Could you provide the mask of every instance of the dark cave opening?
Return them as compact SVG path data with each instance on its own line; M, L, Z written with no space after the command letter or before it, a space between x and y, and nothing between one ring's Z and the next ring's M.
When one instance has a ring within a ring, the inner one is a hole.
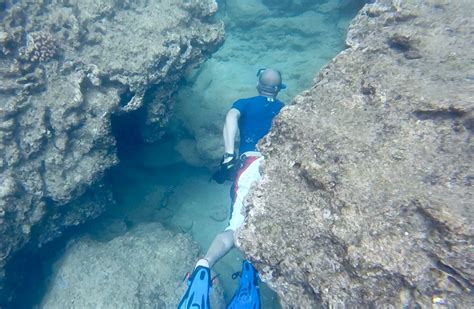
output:
M116 140L117 154L119 159L133 154L135 149L144 145L145 142L142 136L140 129L146 118L146 114L142 108L134 111L126 113L115 114L111 116L112 133Z

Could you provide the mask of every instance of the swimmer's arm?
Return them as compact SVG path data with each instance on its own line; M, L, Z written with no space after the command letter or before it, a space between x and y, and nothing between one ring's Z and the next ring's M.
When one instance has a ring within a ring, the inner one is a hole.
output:
M238 121L240 117L240 111L232 107L227 114L223 130L223 135L225 147L225 153L234 153L235 151L234 146L235 148L235 139L238 128ZM224 163L230 161L232 158L227 158Z

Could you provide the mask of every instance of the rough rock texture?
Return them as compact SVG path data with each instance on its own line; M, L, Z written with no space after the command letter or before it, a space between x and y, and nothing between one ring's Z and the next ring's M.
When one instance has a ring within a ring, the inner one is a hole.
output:
M0 213L0 304L6 297L1 285L5 277L4 267L12 255L30 240L33 246L57 237L66 226L75 225L99 214L106 203L110 203L110 193L100 182L104 170L117 163L114 138L111 133L111 114L135 110L142 107L146 112L147 132L156 139L169 114L169 98L176 87L176 83L187 69L200 62L218 47L223 37L223 25L211 22L209 17L215 13L217 6L214 0L190 1L127 1L111 0L31 1L0 1Z
M284 110L274 124L273 130L259 146L267 158L262 181L254 190L248 204L248 220L238 237L239 245L255 263L262 274L280 295L283 306L288 308L343 307L428 307L470 308L474 307L473 196L472 184L474 175L473 158L474 89L473 22L474 1L399 1L382 0L366 5L352 23L347 40L348 47L320 72L313 87L295 98L294 105Z
M192 268L199 252L199 247L192 241L190 237L183 234L174 234L166 230L157 223L138 226L124 235L104 243L94 241L87 239L78 240L70 246L65 255L57 264L49 290L41 304L41 308L175 308L184 292L183 275ZM222 289L215 285L211 297L213 308L223 308L223 303Z

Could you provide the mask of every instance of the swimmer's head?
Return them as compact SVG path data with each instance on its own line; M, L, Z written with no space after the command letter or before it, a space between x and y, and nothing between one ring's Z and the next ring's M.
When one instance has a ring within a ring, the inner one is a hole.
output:
M280 72L276 70L272 69L260 69L257 73L258 80L257 87L259 94L265 96L273 98L277 96L280 90L286 88L286 85L282 83L282 76Z

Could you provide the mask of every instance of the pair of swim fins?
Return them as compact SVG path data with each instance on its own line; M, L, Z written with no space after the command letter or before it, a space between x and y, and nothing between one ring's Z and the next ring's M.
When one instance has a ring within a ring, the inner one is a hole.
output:
M257 272L250 262L243 260L242 270L240 274L240 279L239 286L230 303L227 307L229 309L261 309L260 294L258 283L259 279ZM194 271L188 281L188 288L185 294L179 304L177 309L209 309L210 307L209 295L212 283L210 269L199 265Z

